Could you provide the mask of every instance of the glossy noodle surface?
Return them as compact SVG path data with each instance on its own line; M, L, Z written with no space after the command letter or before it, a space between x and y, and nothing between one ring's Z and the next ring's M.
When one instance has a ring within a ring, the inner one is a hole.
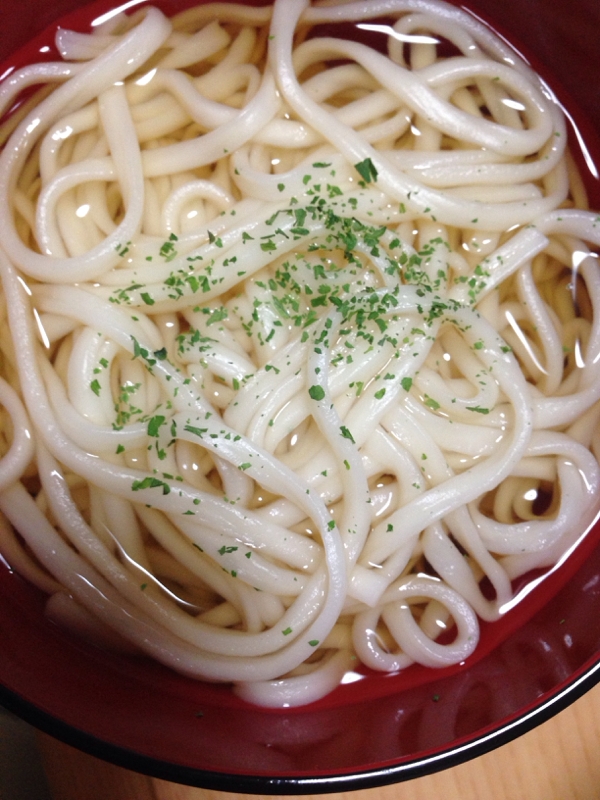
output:
M2 457L0 463L0 550L11 565L47 593L49 617L105 645L144 653L188 676L229 683L251 703L275 707L303 705L332 692L349 670L399 671L414 663L435 669L462 662L477 650L480 621L497 621L512 606L517 578L558 564L585 532L597 511L600 377L599 276L600 216L589 210L582 181L568 150L564 116L550 89L501 39L464 10L431 0L318 3L278 0L273 7L205 4L168 18L155 7L103 15L85 35L60 28L55 42L63 59L17 69L0 84L0 209Z

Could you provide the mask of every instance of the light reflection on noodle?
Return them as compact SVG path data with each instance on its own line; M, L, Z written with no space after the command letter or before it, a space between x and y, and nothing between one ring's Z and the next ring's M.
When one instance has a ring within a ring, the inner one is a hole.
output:
M513 578L555 564L593 517L599 485L597 420L600 413L599 218L587 210L582 183L567 152L564 118L546 86L493 34L462 10L431 0L308 4L299 0L278 0L272 9L207 3L168 20L154 7L109 17L89 35L59 30L56 44L66 63L40 64L14 73L0 88L0 109L5 112L28 86L38 98L0 128L0 262L3 284L1 381L4 455L0 463L0 508L12 526L0 526L0 546L11 564L50 595L48 614L103 641L117 633L138 649L189 676L233 683L243 698L269 706L305 704L331 691L357 659L377 671L399 670L415 662L436 668L465 660L478 646L478 617L492 622L511 597ZM332 24L347 22L378 33L385 55L358 41L330 35Z

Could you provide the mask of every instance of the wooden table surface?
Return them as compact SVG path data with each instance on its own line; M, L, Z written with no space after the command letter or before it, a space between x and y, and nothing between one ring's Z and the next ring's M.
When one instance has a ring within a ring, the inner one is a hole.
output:
M566 710L524 736L488 754L452 769L404 783L346 794L354 800L488 800L600 800L600 684ZM252 799L252 795L232 794L187 787L140 775L102 762L41 734L39 740L44 766L54 800L239 800ZM336 800L343 800L345 794L315 795L309 797Z

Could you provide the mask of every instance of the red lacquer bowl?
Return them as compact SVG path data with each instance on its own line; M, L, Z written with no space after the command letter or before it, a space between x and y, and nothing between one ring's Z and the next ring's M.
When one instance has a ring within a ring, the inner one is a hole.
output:
M600 528L595 527L567 563L544 580L498 626L483 627L481 651L464 665L436 672L411 667L403 676L369 676L347 682L326 699L303 709L276 711L255 709L232 696L228 688L191 681L148 661L105 652L69 636L43 618L44 598L0 561L0 702L37 727L77 747L114 763L168 780L215 789L263 794L296 794L359 789L421 776L478 756L530 730L577 699L600 679L600 546ZM600 51L596 41L600 23L600 4L595 0L571 0L568 4L547 0L469 0L467 6L503 32L549 79L590 149L590 161L582 160L594 207L600 208L600 189L592 164L600 162L595 130L600 130L600 82L589 77L600 75ZM0 33L0 72L52 44L52 21L67 13L67 26L82 30L107 5L81 10L79 0L3 0ZM9 55L30 40L25 52ZM168 13L170 0L158 3Z

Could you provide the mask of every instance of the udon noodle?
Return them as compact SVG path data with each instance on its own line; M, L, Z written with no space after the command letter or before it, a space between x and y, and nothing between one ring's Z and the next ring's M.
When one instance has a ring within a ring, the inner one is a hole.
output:
M436 0L371 0L367 3L276 0L274 7L201 4L169 19L153 6L101 16L85 34L59 28L55 44L62 58L14 70L0 87L3 113L0 196L2 458L0 462L1 551L11 566L48 594L47 615L96 639L144 653L190 677L232 683L242 698L267 706L304 705L332 691L349 670L399 671L413 663L437 668L465 661L478 647L479 620L495 621L511 606L515 578L559 563L594 518L599 486L597 421L600 413L600 276L595 248L600 242L600 217L588 210L585 191L569 151L564 116L549 87L499 38L467 12Z

